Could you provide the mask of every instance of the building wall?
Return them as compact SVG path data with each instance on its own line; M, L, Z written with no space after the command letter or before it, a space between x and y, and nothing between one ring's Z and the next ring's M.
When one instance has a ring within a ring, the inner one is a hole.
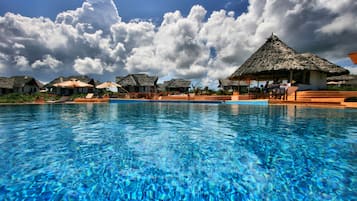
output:
M327 88L326 81L326 74L320 72L312 71L310 73L310 83L314 89L325 89Z
M150 86L125 86L123 87L127 92L134 93L152 93L156 92L156 87Z
M55 87L51 87L50 89L49 87L49 92L58 95L65 96L69 96L75 94L82 94L93 93L94 91L94 89L92 88L65 88Z
M189 87L178 87L176 88L167 88L166 91L180 93L187 93L189 91Z
M25 85L24 87L16 88L14 88L14 92L16 93L27 94L35 93L39 91L39 88L37 86L33 85Z
M310 74L309 84L298 84L299 90L314 90L325 89L327 88L326 79L326 74L319 72L315 71L311 71Z

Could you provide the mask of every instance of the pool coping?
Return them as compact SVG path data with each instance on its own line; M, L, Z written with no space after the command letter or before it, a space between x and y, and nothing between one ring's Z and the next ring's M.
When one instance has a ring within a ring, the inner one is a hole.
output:
M107 102L79 102L69 101L62 103L45 103L47 102L41 103L36 102L20 103L0 103L0 106L23 105L50 105L73 104L109 104L114 102L111 100L119 101L119 100L123 103L142 103L146 102L157 103L191 103L204 104L208 104L237 105L262 105L266 106L275 105L292 105L308 107L330 108L347 109L357 109L357 107L351 106L347 104L334 104L305 102L287 101L272 101L268 99L241 100L237 100L233 101L229 100L223 101L225 100L163 100L141 99L124 99L112 98Z

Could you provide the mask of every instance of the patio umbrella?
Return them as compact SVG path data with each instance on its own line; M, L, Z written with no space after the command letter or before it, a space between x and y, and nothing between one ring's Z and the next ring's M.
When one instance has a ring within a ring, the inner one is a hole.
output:
M116 89L119 87L125 91L127 92L122 86L116 83L112 82L105 82L101 84L96 87L98 89L109 89L111 91L117 92L117 90L116 91L113 89Z
M83 88L87 87L90 88L94 87L93 85L77 80L68 80L70 81L66 81L54 84L53 86L57 87L66 88Z

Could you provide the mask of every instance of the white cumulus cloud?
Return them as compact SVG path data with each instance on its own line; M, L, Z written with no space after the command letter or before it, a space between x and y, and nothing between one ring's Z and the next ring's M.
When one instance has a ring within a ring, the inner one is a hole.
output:
M100 59L94 59L87 57L86 57L83 59L79 58L75 60L74 65L74 69L80 74L102 74L104 69L103 65Z
M31 65L33 69L34 68L48 68L48 67L55 71L57 71L57 67L62 64L62 62L54 58L50 55L46 55L42 58L44 59L37 60Z
M333 61L345 58L349 52L356 51L355 40L357 36L357 11L357 2L350 0L335 1L331 0L250 0L247 12L237 17L231 12L220 10L208 14L206 9L199 5L193 6L187 16L183 16L180 11L165 13L161 25L156 25L149 21L137 21L123 22L115 5L112 0L85 0L80 8L59 13L55 21L44 17L32 18L10 13L0 16L0 60L1 76L6 76L27 73L41 80L48 81L58 76L76 74L87 74L101 80L114 80L115 76L142 72L163 77L176 77L194 80L212 86L217 86L217 79L227 77L243 63L273 32L290 46L301 52L312 52Z

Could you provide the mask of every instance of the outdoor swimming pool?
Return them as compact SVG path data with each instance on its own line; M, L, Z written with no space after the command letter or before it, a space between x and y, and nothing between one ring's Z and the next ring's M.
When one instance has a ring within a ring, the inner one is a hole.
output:
M357 200L357 110L315 108L288 106L258 106L213 104L135 103L128 104L31 105L19 106L0 106L0 200L40 200L211 200Z

